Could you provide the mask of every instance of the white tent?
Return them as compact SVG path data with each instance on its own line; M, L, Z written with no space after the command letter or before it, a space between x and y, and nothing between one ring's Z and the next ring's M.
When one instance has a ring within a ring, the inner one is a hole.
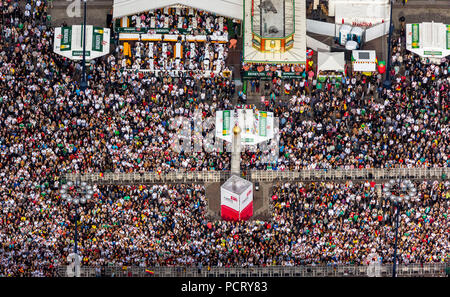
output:
M318 71L331 71L344 72L345 70L345 53L343 52L323 52L319 51L318 54Z
M243 0L207 0L209 1L201 0L114 0L113 7L113 17L114 19L136 14L142 12L161 8L169 6L173 6L177 4L211 12L223 16L241 20L243 19Z
M372 26L383 22L389 22L390 14L390 0L329 0L328 5L329 16L335 16L335 23L340 24L345 23L354 26Z
M370 50L353 50L352 53L352 61L353 71L364 72L372 72L376 71L376 51Z
M450 25L441 23L427 22L422 23L406 24L406 49L422 57L439 59L450 55Z

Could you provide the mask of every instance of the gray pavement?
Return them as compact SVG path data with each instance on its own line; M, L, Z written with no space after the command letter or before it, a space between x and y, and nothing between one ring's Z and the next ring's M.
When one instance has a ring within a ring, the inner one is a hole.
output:
M67 25L75 25L83 23L84 2L80 0L54 0L52 5L50 6L49 13L51 16L51 21L53 26L58 26L65 22ZM87 24L97 26L106 26L107 22L107 14L112 14L113 0L87 0Z
M256 192L253 186L254 193L253 204L253 217L249 220L267 220L271 218L270 202L273 183L268 182L260 185L260 189ZM212 220L221 220L220 211L221 200L220 189L221 183L205 183L206 193L206 198L208 205L208 217Z
M437 22L441 22L446 24L450 24L450 0L408 0L406 4L404 5L399 1L394 4L393 9L393 21L395 26L398 27L399 25L399 17L404 16L407 23L430 22L432 21Z

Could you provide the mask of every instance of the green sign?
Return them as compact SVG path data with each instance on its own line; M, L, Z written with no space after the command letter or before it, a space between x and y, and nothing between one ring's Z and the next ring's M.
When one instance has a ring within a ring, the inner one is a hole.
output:
M168 28L156 28L152 29L147 29L147 33L150 30L154 30L156 34L166 34L170 33L170 29Z
M61 30L62 39L61 37L61 43L60 47L61 51L67 51L71 50L72 36L72 27L62 27Z
M419 48L419 24L412 24L412 48Z
M72 56L82 56L83 54L83 50L76 50L72 51ZM87 51L86 49L86 56L90 56L90 51Z
M259 78L264 80L268 80L272 79L272 76L268 75L269 72L264 71L260 72L256 71L245 71L243 77L247 79Z
M251 77L263 77L267 76L267 72L265 71L260 72L256 71L246 71L244 74L244 76Z
M267 112L260 112L259 121L259 135L264 137L267 136L267 132L266 128L267 124Z
M264 71L260 72L256 71L245 71L243 77L247 79L257 78L266 79L272 79L272 75L267 74L272 72ZM303 78L302 72L281 72L281 78L289 79L290 78ZM275 72L274 75L278 75Z
M94 51L98 51L102 52L103 50L103 37L104 31L102 27L95 27L94 25L93 29L92 44L92 50Z
M440 51L424 51L424 55L426 55L437 56L435 55L441 56L442 54L442 52Z
M447 35L447 39L446 37L447 43L447 49L450 49L450 25L447 25L447 33L446 31Z
M285 48L286 48L292 45L293 45L294 41L292 38L291 41L290 39L287 43L286 41Z
M119 29L118 27L118 32L121 33L147 33L148 28L144 28L126 27L120 27Z
M298 72L282 72L282 78L303 78L302 74L300 72L296 73Z
M229 135L230 133L230 112L229 110L225 110L224 112L223 110L223 135Z

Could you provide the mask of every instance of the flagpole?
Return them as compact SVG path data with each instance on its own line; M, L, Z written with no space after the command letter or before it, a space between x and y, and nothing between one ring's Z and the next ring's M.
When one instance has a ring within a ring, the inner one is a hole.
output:
M389 27L388 46L387 66L386 69L386 79L384 82L384 87L390 89L392 84L390 79L391 61L392 60L391 53L391 49L392 29L393 25L392 20L393 15L392 14L392 10L393 4L392 0L390 2L390 20Z
M84 16L83 35L83 50L82 69L82 79L80 85L80 89L83 91L85 91L87 87L86 74L86 29L86 8L87 0L83 0L84 2Z

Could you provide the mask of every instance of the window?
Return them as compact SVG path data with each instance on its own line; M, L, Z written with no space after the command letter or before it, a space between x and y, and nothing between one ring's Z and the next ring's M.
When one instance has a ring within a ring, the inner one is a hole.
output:
M370 57L369 52L359 52L359 59L362 60L368 60Z

